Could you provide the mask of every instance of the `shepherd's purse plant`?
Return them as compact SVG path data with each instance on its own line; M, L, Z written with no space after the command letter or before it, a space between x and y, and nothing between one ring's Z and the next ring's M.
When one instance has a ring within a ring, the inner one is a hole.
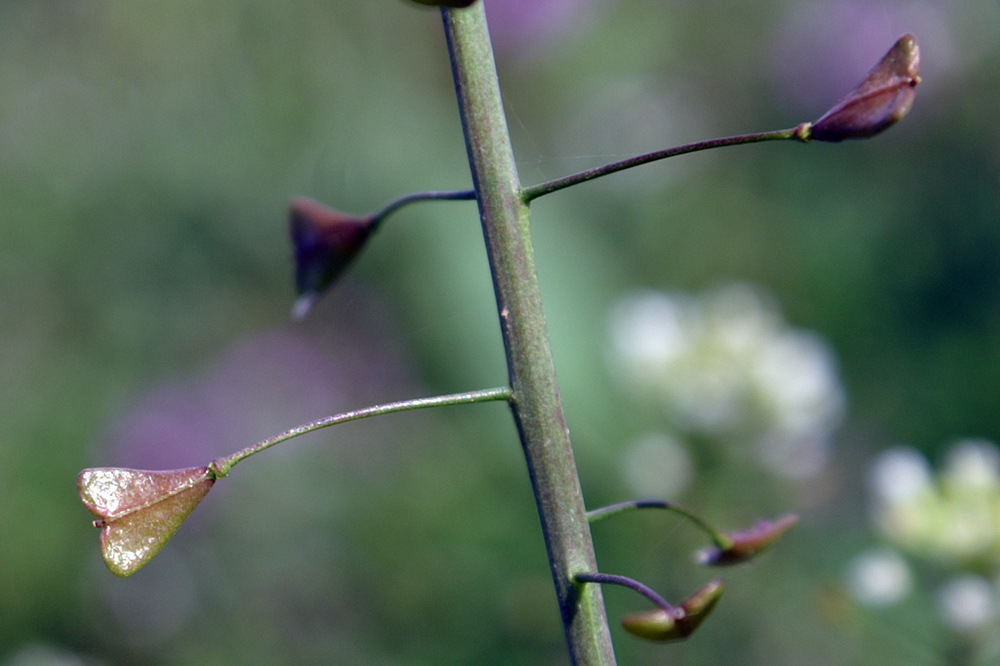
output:
M682 515L705 533L711 544L699 553L701 564L714 567L744 563L773 545L799 519L793 514L759 522L746 530L724 531L693 510L665 499L635 499L587 511L561 401L534 259L529 219L531 201L558 191L623 170L696 151L768 141L829 142L872 137L901 119L910 110L919 78L919 49L913 35L903 35L856 88L815 121L799 123L785 129L720 138L654 151L538 184L522 185L512 151L484 9L485 0L417 1L440 7L473 184L468 190L418 192L397 197L370 213L357 215L340 212L310 198L294 197L289 206L297 298L292 316L305 318L316 301L330 289L389 217L410 204L433 200L476 200L495 289L497 312L507 359L508 376L501 386L460 393L381 404L322 418L293 428L201 466L169 471L147 471L113 467L85 469L76 480L83 505L97 517L102 555L111 572L125 578L150 562L219 480L227 477L238 463L262 451L303 434L350 421L411 410L494 401L506 403L520 439L541 524L571 663L590 666L615 664L615 656L601 592L602 585L624 586L644 597L653 608L638 608L620 621L625 630L639 638L668 642L689 637L719 603L726 586L720 577L701 584L686 598L673 604L639 580L599 569L590 524L630 511L655 508Z

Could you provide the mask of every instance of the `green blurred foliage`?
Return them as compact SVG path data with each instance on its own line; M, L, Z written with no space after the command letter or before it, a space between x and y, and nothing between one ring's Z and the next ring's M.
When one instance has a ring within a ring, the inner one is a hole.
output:
M86 664L565 664L562 633L517 437L502 405L465 407L342 426L240 465L146 570L123 582L105 571L73 482L80 468L109 464L194 466L311 418L380 401L499 385L506 378L490 280L473 203L418 204L391 218L337 290L299 327L288 322L293 288L284 208L290 195L311 195L341 210L365 212L403 192L470 186L438 13L397 1L70 2L0 4L0 273L5 306L0 311L0 500L11 523L0 543L0 663L62 663L38 644ZM663 417L618 387L607 364L609 307L635 288L698 290L746 280L773 292L789 323L825 335L836 352L849 401L849 416L822 482L796 486L692 441L697 475L682 500L729 528L794 509L804 522L757 565L727 572L727 597L694 639L678 646L645 645L614 629L622 664L942 664L968 647L937 623L926 589L887 612L858 606L840 582L846 561L874 539L866 514L864 475L872 454L902 440L931 455L956 436L1000 438L1000 137L993 104L1000 98L1000 15L994 3L845 2L548 2L556 21L512 0L485 0L496 31L498 64L522 178L528 184L647 150L714 136L785 127L820 116L906 30L924 40L924 80L909 118L876 140L837 146L765 145L679 158L552 195L533 204L535 248L563 393L585 491L592 506L629 497L621 462L627 442L662 425ZM595 528L602 569L640 578L678 600L712 576L691 562L701 537L673 518L634 514ZM306 401L316 381L261 369L247 400L214 410L231 386L210 371L240 343L262 336L306 346L340 372L318 406ZM182 455L132 444L120 425L150 394L173 384L216 419ZM794 50L796 33L851 45L846 52ZM646 605L622 590L605 593L612 619ZM857 34L875 32L861 66L852 66ZM847 69L847 85L823 83L836 68Z

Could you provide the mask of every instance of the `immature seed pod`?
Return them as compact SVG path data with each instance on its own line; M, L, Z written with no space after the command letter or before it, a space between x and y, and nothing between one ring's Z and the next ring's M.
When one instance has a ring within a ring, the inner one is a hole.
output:
M328 289L354 259L364 246L376 226L373 218L352 216L335 210L317 201L303 197L297 197L290 202L289 209L290 232L294 251L296 292L298 299L293 312L297 319L304 316L318 296Z
M699 561L703 564L713 566L732 565L748 561L769 548L789 529L800 521L796 514L788 514L777 519L760 521L752 528L742 531L728 532L724 535L730 539L731 543L726 549L715 546L702 550L699 554Z
M693 633L713 610L721 598L725 590L725 582L721 579L714 579L701 587L697 590L683 602L681 608L685 614L680 623L686 635Z
M678 640L684 637L677 622L677 613L667 609L658 608L650 610L632 613L623 617L620 624L627 632L644 639L663 642L667 641Z
M815 122L802 126L800 138L829 142L871 137L899 121L909 112L915 98L915 88L921 81L919 70L920 53L916 38L910 33L900 38L860 84Z
M622 628L638 637L655 641L666 642L685 639L693 633L714 609L725 590L725 583L720 579L714 579L697 590L691 595L677 608L658 608L626 615L621 621Z

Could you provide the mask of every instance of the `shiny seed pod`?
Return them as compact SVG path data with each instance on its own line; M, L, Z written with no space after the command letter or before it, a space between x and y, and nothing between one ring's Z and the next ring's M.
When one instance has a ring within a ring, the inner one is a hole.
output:
M900 38L860 84L815 122L804 127L802 138L828 142L837 142L847 139L868 138L883 131L900 120L909 112L915 97L915 87L922 81L919 74L920 50L915 37L909 33Z
M77 484L80 497L86 508L97 517L94 526L101 529L100 544L103 558L110 571L120 577L130 576L144 566L158 553L214 485L215 477L208 466L168 471L150 471L121 468L95 468L83 470L78 476Z

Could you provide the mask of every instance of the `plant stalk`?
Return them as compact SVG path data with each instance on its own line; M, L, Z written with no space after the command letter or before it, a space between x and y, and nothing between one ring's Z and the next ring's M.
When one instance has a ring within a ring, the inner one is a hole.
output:
M591 524L627 511L651 508L670 511L685 517L707 534L716 546L724 550L731 548L733 544L733 539L713 526L698 514L683 506L675 503L657 499L640 499L627 501L589 511L587 517Z
M793 128L711 139L646 153L589 169L523 189L522 197L525 202L529 202L536 198L591 180L656 161L694 152L729 146L742 145L767 141L795 139L801 141L807 141L804 128L809 124L807 122Z
M375 416L427 408L501 400L510 400L512 391L508 386L461 393L406 400L367 407L326 417L300 425L260 441L230 455L214 460L210 466L214 475L218 478L225 477L234 465L249 457L287 440L331 426Z
M585 572L575 575L575 582L582 584L590 583L599 584L609 584L618 585L632 590L645 597L658 607L672 614L677 614L677 609L650 587L634 579L625 576L595 572Z
M565 417L561 403L530 238L528 207L522 197L482 1L466 9L441 8L461 117L492 275L512 390L511 409L519 433L537 505L572 664L584 666L609 666L616 663L599 585L577 586L572 580L577 573L597 571L595 554Z
M382 208L368 216L375 224L379 224L387 217L399 209L413 203L423 201L464 200L476 200L475 190L457 190L455 191L432 191L411 193L399 197L385 204Z

